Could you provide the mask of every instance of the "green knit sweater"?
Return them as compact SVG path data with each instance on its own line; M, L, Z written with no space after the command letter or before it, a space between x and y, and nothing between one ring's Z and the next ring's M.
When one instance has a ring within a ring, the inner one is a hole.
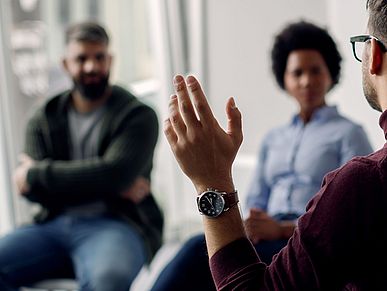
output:
M41 107L30 120L27 127L26 136L25 152L38 162L29 170L27 178L31 190L25 195L30 201L37 202L42 206L42 210L36 218L37 222L44 222L60 214L64 208L98 200L104 200L110 212L135 226L142 234L152 257L161 244L163 221L162 215L151 194L140 203L136 205L128 200L121 198L119 194L130 186L138 175L150 179L154 150L158 135L158 121L155 112L121 87L113 86L111 95L106 104L106 112L103 118L98 144L98 157L82 160L70 160L70 136L67 115L68 106L70 99L70 92L66 92L54 97Z

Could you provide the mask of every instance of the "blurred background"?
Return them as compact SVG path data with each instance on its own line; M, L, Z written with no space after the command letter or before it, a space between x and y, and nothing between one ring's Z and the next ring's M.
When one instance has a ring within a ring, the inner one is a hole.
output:
M61 57L64 50L64 31L69 23L86 20L96 20L105 25L111 35L112 42L111 49L114 56L112 81L127 88L156 110L161 125L166 116L168 100L172 90L172 77L177 73L185 75L192 74L200 79L220 123L226 125L224 109L227 98L233 95L243 115L244 141L233 168L236 187L239 191L242 203L256 160L256 155L262 136L273 127L287 122L296 109L294 102L277 88L270 69L270 51L274 35L289 22L304 19L328 28L338 45L343 58L342 81L328 96L328 103L339 105L339 110L346 116L363 125L375 149L384 144L384 136L378 125L379 113L370 109L363 96L361 85L361 65L353 59L349 36L365 33L366 23L366 0L278 0L274 1L232 0L0 0L0 236L16 226L29 221L37 206L28 204L17 195L12 179L12 172L17 163L17 156L22 150L26 121L35 106L54 94L72 85L61 70ZM166 215L165 242L181 241L196 232L201 231L201 220L195 204L195 189L178 168L161 130L160 132L153 173L152 190Z

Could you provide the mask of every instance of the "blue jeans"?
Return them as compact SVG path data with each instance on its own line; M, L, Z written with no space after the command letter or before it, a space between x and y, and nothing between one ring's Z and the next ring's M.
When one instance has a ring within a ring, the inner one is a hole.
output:
M90 217L79 217L62 215L49 222L22 227L0 239L0 290L16 290L21 286L30 284L43 279L67 277L74 277L78 280L82 291L128 291L132 282L140 270L146 260L146 254L143 240L138 232L133 227L122 221L108 216Z
M209 261L204 234L199 234L189 239L182 247L171 261L166 266L161 272L155 282L151 290L152 291L198 291L196 290L205 291L216 291L215 285L213 281L209 266Z

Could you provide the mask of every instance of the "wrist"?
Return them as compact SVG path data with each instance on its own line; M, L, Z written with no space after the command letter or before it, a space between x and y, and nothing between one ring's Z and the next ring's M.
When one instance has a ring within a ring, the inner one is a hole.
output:
M217 189L208 189L203 192L196 198L197 204L198 209L201 214L206 216L212 218L218 217L232 208L237 205L239 201L238 194L236 190L229 192L220 191Z
M223 192L227 192L227 193L235 191L235 189L233 181L231 175L230 176L226 176L221 179L215 179L204 181L194 181L193 183L197 192L197 194L200 194L208 189L215 189Z

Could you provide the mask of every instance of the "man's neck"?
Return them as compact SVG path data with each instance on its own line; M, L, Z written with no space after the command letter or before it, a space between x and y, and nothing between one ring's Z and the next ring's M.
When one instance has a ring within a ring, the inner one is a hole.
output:
M383 61L382 66L379 73L376 77L375 83L376 81L375 87L378 98L378 101L383 112L387 110L387 55L383 53Z
M82 96L78 90L74 90L72 93L72 103L77 112L83 113L87 113L95 110L104 104L110 96L112 90L110 85L105 91L105 93L99 99L95 100L90 100Z

